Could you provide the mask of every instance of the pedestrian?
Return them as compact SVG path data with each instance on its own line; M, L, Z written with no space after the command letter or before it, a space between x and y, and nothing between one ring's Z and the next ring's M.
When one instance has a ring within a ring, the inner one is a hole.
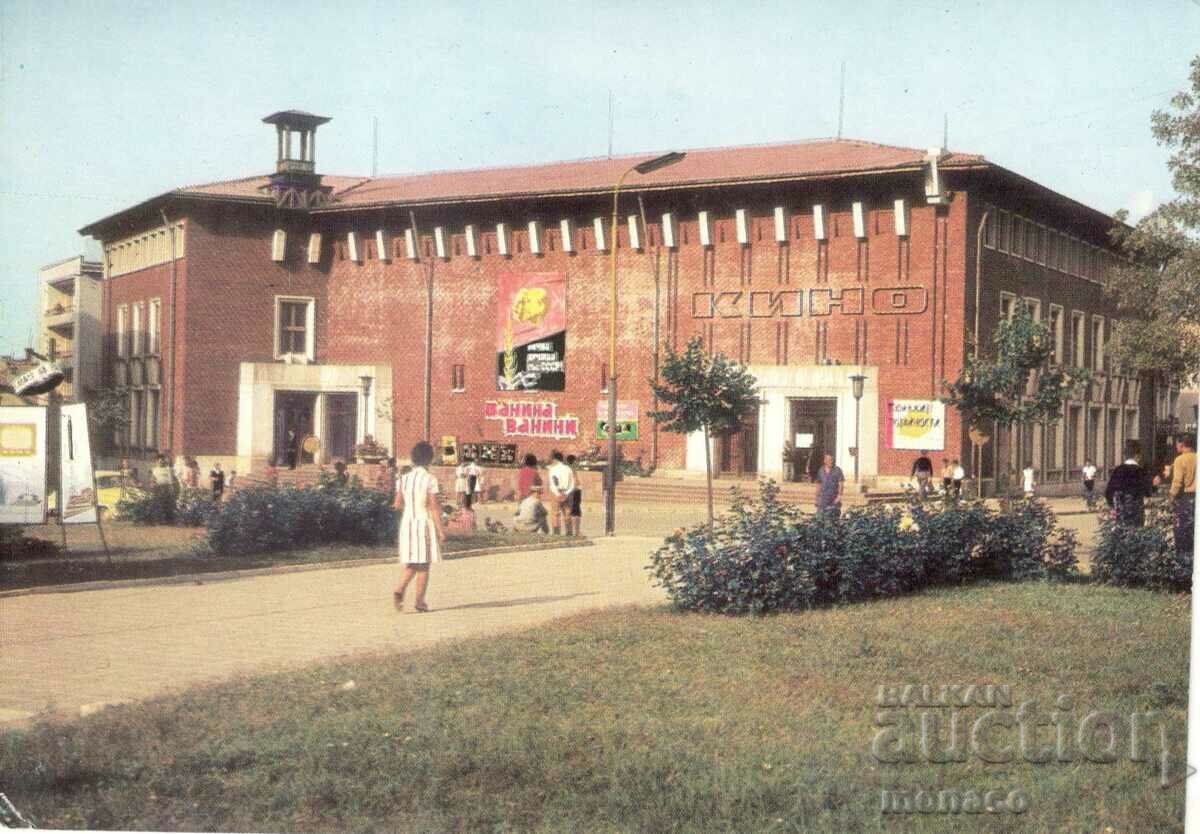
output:
M942 479L943 494L948 497L950 496L953 482L953 467L947 458L943 458Z
M470 499L470 490L468 482L468 464L469 458L464 458L459 463L455 469L455 478L454 485L457 502L459 507L465 507L469 506Z
M933 465L926 450L921 450L920 455L914 462L912 468L912 476L916 478L918 486L917 490L920 498L926 498L930 491L930 482L933 472Z
M537 470L538 462L536 455L529 453L524 456L523 464L518 473L517 484L517 496L518 503L529 495L535 480L541 481Z
M483 503L483 469L478 464L474 457L470 457L467 472L467 489L468 507L477 502Z
M225 475L222 469L220 461L215 461L209 476L210 483L213 499L220 502L225 488Z
M1025 466L1022 472L1022 476L1024 497L1031 500L1035 495L1035 471L1031 463Z
M1105 493L1106 502L1111 509L1113 519L1122 524L1129 526L1142 526L1144 522L1144 499L1151 494L1150 480L1136 458L1140 455L1140 444L1135 440L1127 440L1125 446L1125 460L1110 473Z
M572 498L575 488L575 475L571 468L565 463L562 451L554 450L551 456L551 463L547 470L552 507L552 523L554 535L559 535L564 525L569 536L572 524L570 515Z
M954 459L952 468L953 488L955 499L961 498L963 483L966 477L965 470L958 459Z
M300 441L294 429L289 428L286 433L285 446L285 458L286 464L289 469L295 469L297 464Z
M817 490L816 509L818 514L827 514L836 519L841 515L841 501L845 479L842 470L834 464L833 454L825 453L823 460L823 464L817 473L819 485Z
M581 535L582 500L582 490L579 484L578 476L575 480L575 488L572 494L570 508L570 526L569 535L577 537ZM576 467L577 460L574 455L568 455L565 462L572 470Z
M529 492L521 501L513 520L513 526L516 531L531 533L547 533L549 530L547 522L547 511L541 500L542 486L540 476L532 483Z
M1089 510L1093 509L1095 498L1095 477L1098 470L1091 459L1087 459L1082 469L1082 475L1084 494L1086 505Z
M1171 466L1172 476L1169 493L1172 500L1174 517L1173 527L1176 552L1181 555L1192 552L1194 542L1194 534L1196 491L1196 473L1197 463L1195 435L1185 435L1177 439L1176 447L1177 455Z
M406 590L413 577L417 580L415 611L423 613L429 611L426 601L430 565L441 560L441 547L445 540L437 479L427 470L433 459L433 448L427 441L420 441L411 450L412 469L400 478L394 507L402 512L398 533L399 561L404 567L403 578L393 594L395 609L402 610Z
M349 483L349 477L347 465L344 461L337 460L334 465L335 474L334 479L337 487L346 487Z
M156 464L151 470L151 476L153 485L157 487L163 487L172 488L175 483L175 479L174 474L165 455L158 455Z

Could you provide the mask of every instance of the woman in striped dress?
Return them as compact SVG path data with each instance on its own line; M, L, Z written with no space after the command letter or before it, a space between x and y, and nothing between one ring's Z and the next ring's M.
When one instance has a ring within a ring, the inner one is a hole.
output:
M430 564L441 560L441 546L445 537L442 526L437 481L426 469L433 459L433 449L429 443L423 441L416 444L411 451L412 470L401 476L397 485L395 507L402 510L398 538L400 563L406 566L401 582L394 592L394 603L397 610L402 610L404 594L411 580L416 576L417 584L415 609L419 612L429 611L425 601Z

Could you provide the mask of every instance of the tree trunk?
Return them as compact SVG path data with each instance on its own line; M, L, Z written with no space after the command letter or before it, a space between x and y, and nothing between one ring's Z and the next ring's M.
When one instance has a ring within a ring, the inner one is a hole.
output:
M707 510L708 528L710 539L713 534L714 517L713 502L713 484L711 454L708 427L704 425L703 434L705 452L707 491Z

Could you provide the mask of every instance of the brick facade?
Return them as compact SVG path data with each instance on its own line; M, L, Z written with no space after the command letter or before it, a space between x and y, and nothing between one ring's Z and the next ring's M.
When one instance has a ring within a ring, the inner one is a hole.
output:
M392 433L379 439L402 457L425 433L426 314L432 285L432 353L429 400L431 439L452 435L460 442L511 441L544 459L554 447L579 454L594 445L596 411L608 362L609 252L598 249L592 221L602 217L607 237L611 196L591 195L446 202L442 205L330 207L312 213L235 200L178 201L188 228L185 256L177 262L175 436L160 436L159 448L203 458L245 458L239 414L242 363L276 363L276 297L311 298L315 306L314 363L320 366L390 367L390 402L370 401L369 416ZM664 470L695 469L685 437L656 432L646 414L654 405L650 384L663 342L681 349L691 336L753 368L791 369L800 389L809 371L838 379L860 369L869 379L861 442L868 476L907 476L915 452L885 448L882 432L890 399L934 400L962 368L974 322L976 231L985 211L1016 210L1048 228L1063 228L1095 247L1104 247L1108 218L1024 181L1016 185L989 169L986 175L964 171L949 178L948 201L928 204L920 170L778 183L631 191L621 199L619 231L618 384L620 400L637 400L641 415L640 440L622 443L623 455ZM567 283L566 389L561 392L509 393L496 391L497 286L503 274L562 273ZM1098 283L998 249L993 243L981 252L980 324L985 341L1000 317L1001 292L1040 300L1044 319L1052 305L1084 313L1087 321L1112 314ZM549 401L581 422L576 439L504 438L498 422L483 418L486 400ZM109 279L106 319L112 344L113 306L157 294L163 298L164 334L170 276L169 263ZM1128 436L1126 411L1140 406L1147 392L1107 376L1085 405L1119 408L1123 436ZM971 448L959 415L947 409L944 456L969 461ZM998 438L983 475L1004 469L1013 438ZM645 209L641 248L631 248L628 217ZM404 237L416 217L420 260L409 259ZM777 445L791 430L777 421L760 427ZM839 463L846 469L847 424L838 416ZM497 222L510 228L510 255L498 254ZM275 230L287 233L283 262L271 260ZM531 253L529 222L540 222L543 253ZM322 235L320 263L307 263L311 233ZM711 219L711 246L701 246L700 211ZM559 222L573 221L572 251L565 251ZM822 206L826 240L816 240L814 206ZM674 246L664 246L663 214L672 214ZM467 255L466 225L477 230L478 255ZM903 201L905 234L897 234L896 201ZM445 234L445 258L434 248L437 227ZM384 231L387 259L375 247L378 230ZM1143 435L1150 408L1133 417ZM351 258L349 234L355 234L359 260ZM759 456L761 472L779 467ZM1056 477L1071 479L1064 461ZM1051 471L1043 451L1038 468ZM739 209L746 238L739 241Z

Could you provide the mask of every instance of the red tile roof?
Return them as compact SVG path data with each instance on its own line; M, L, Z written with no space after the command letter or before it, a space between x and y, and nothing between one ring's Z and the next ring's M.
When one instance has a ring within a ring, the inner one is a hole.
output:
M476 200L505 197L600 192L609 191L622 173L635 163L659 155L650 153L610 158L597 158L537 165L436 172L400 176L362 177L322 176L322 184L333 186L334 203L323 210L334 210L390 204ZM926 151L853 140L822 140L797 143L691 150L681 162L645 175L632 174L626 181L629 186L660 188L693 185L835 176L914 169L922 164ZM268 178L261 176L178 189L177 194L236 199L270 199L262 190ZM983 156L950 152L940 163L945 167L987 164Z

